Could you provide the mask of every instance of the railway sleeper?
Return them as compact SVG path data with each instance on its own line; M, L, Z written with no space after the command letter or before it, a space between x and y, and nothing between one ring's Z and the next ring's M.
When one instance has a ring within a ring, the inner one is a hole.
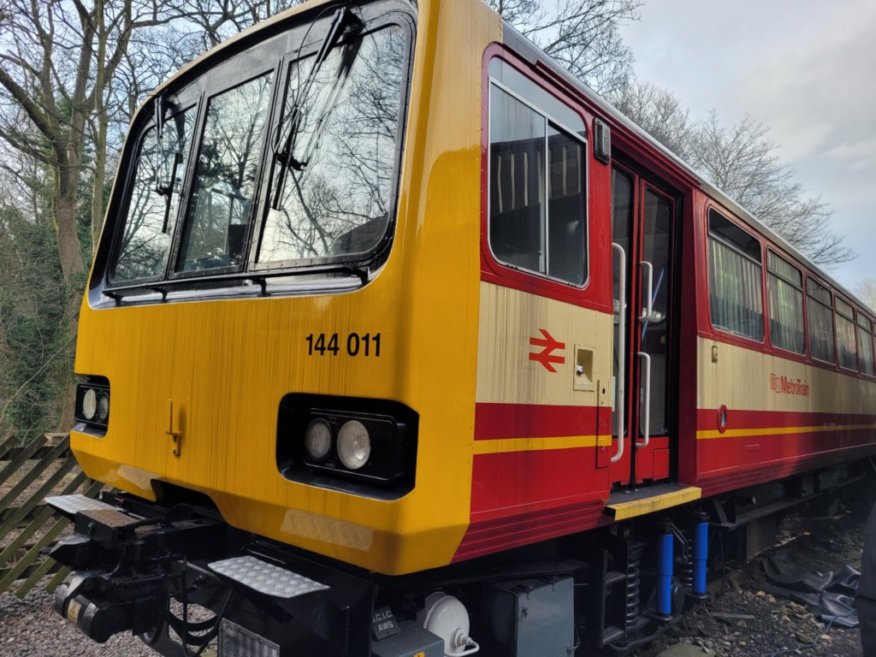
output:
M74 519L74 534L60 540L50 554L75 572L56 592L55 609L99 643L119 632L132 631L163 655L197 655L216 640L220 657L247 655L278 657L305 654L345 657L459 657L476 654L495 657L625 655L648 643L672 626L690 605L706 597L707 563L726 547L726 535L748 537L747 526L773 517L796 504L809 503L862 479L866 470L838 468L683 506L579 534L425 572L393 577L379 575L238 531L225 524L217 512L205 505L181 503L168 509L127 495L104 494L102 501L74 495L47 499L47 503Z

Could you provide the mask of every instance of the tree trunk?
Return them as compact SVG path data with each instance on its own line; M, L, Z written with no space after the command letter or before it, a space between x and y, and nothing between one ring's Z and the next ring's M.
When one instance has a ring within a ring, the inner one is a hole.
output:
M77 205L78 167L68 166L57 170L54 197L59 259L64 282L69 294L68 306L66 312L67 336L72 337L76 332L80 299L80 289L83 281L84 263L81 244L77 228ZM75 381L70 370L62 377L63 392L61 396L60 411L57 430L61 432L69 431L74 422L75 390Z

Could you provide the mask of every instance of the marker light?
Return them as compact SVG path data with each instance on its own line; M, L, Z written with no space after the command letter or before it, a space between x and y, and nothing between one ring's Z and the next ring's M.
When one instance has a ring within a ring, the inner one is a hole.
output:
M320 419L316 419L310 422L305 432L305 448L310 458L316 461L322 461L327 457L332 445L332 432L330 426L325 420Z
M351 470L357 470L361 468L367 463L371 453L371 440L367 429L360 421L350 420L341 427L338 435L337 448L338 456L345 467Z
M93 389L87 389L82 398L82 409L83 417L87 420L93 420L97 412L98 401L96 391Z
M98 419L102 422L106 422L109 412L109 399L108 394L102 393L98 396L97 407L97 415Z

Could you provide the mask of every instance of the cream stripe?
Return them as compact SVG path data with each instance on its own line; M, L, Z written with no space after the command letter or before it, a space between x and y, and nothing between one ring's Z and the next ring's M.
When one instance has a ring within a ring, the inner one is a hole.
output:
M607 446L611 445L611 438L607 436L601 437L592 435L586 436L515 438L507 438L478 440L474 441L474 454L490 454L567 449L586 447Z
M845 431L868 429L876 429L876 423L870 424L831 426L777 427L771 427L727 430L723 433L717 430L702 430L697 432L697 439L733 438L740 437L796 434L811 433Z

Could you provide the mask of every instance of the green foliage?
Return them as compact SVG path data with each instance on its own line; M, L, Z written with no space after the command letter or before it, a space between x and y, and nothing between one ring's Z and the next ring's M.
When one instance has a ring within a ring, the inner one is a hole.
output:
M65 312L68 307L68 291L64 285L58 258L57 238L52 226L24 216L21 211L10 207L0 207L0 282L0 436L13 435L24 443L51 428L57 420L59 398L72 363L72 347L69 334L70 323Z

